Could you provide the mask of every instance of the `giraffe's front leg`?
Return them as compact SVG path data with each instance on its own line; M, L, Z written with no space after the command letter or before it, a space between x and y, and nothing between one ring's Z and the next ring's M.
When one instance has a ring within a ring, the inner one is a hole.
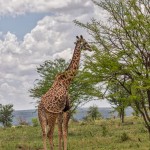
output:
M51 113L50 112L46 113L46 115L48 120L48 124L49 128L48 135L47 135L49 139L50 146L50 150L54 150L53 137L54 129L56 120L58 116L58 114L56 113Z
M43 138L43 142L44 150L47 150L46 141L47 137L46 128L47 124L45 123L44 122L42 129L43 136L42 134Z
M47 150L46 143L47 136L45 135L47 135L46 131L47 133L46 129L47 125L46 115L45 117L44 110L43 111L42 107L39 106L38 109L38 114L40 125L41 125L42 133L43 144L44 150Z
M59 145L59 150L62 150L62 126L63 118L62 120L63 114L61 113L59 113L58 118L58 131Z

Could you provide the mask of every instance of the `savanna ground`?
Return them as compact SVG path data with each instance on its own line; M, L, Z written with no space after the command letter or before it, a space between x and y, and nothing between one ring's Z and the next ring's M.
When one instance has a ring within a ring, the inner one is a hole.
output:
M127 117L129 118L125 118L125 123L123 124L122 125L118 119L102 120L97 121L93 122L71 122L69 125L68 148L68 150L150 150L150 143L149 136L146 130L142 121L142 119L134 117ZM23 126L25 127L7 128L0 128L0 150L42 150L42 144L41 131L40 126L36 127L28 126ZM57 127L55 131L54 138L55 150L59 149L58 148Z

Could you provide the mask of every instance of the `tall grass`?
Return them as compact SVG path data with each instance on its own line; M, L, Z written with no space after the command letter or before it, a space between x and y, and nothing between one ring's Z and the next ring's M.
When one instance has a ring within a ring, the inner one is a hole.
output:
M145 129L141 120L139 119L130 118L126 118L127 123L122 125L118 119L106 120L100 120L93 122L71 122L69 125L68 146L68 150L137 150L150 150L150 144L148 136L148 134ZM35 127L29 126L22 126L24 127L19 126L21 127L11 128L0 128L0 150L42 150L42 145L41 130L40 126ZM55 150L57 150L58 146L57 127L56 128L54 136L54 140ZM134 122L131 125L130 122ZM49 145L48 141L46 145Z

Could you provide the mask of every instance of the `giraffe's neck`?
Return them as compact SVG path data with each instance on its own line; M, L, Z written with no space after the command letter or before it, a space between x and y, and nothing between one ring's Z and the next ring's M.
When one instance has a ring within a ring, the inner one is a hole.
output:
M73 75L75 76L77 71L79 67L80 58L81 54L80 44L76 44L74 51L73 56L69 65L67 69L65 70L68 71L72 71L72 73L76 73Z
M79 66L80 57L81 53L80 44L76 44L73 55L72 59L68 67L64 72L60 73L57 77L57 83L58 81L60 85L61 84L68 89L71 82L74 78L77 73Z

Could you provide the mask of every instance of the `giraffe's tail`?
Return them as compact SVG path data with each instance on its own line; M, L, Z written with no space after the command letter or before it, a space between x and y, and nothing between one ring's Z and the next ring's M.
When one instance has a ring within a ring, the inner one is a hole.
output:
M67 99L65 107L63 110L63 112L65 112L69 110L70 110L70 104L68 99Z

